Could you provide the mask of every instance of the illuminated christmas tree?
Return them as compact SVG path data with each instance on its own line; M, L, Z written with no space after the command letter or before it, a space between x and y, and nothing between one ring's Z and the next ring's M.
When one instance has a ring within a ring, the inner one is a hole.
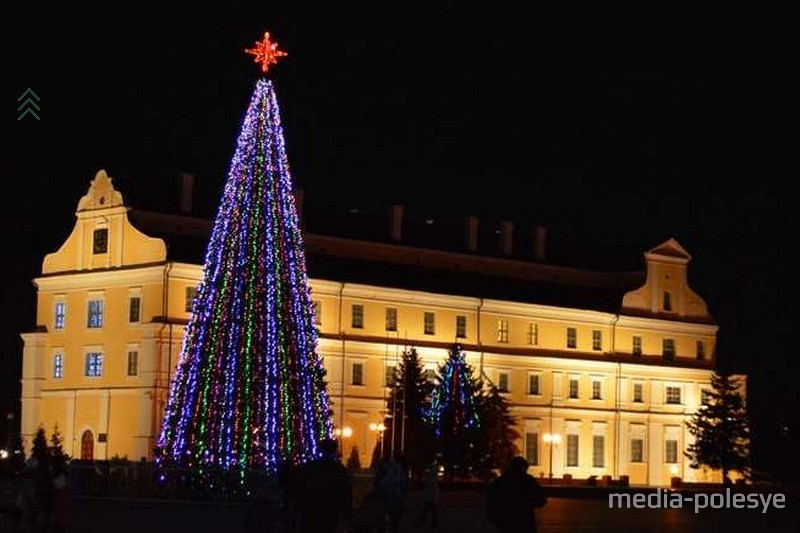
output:
M204 269L167 405L156 455L162 466L189 468L192 481L209 484L221 473L227 481L243 482L247 471L253 469L274 473L280 463L301 464L320 456L319 442L331 436L331 411L324 378L325 370L316 350L317 340L300 227L294 200L277 100L272 81L262 78L258 80L243 122L206 253ZM265 72L283 54L267 35L250 51Z
M433 428L441 461L445 467L445 474L466 473L481 459L476 454L484 455L480 442L482 385L480 381L473 377L473 369L466 361L464 353L459 345L454 345L447 360L439 367L437 383L434 388L426 418Z

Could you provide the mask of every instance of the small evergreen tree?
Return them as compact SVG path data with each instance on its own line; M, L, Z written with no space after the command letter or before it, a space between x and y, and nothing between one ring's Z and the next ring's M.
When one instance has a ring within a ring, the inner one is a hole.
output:
M738 382L729 375L722 373L714 373L711 378L712 390L703 398L702 405L687 424L688 431L695 438L695 442L689 446L685 453L693 469L705 466L722 471L724 484L730 483L729 472L736 471L745 476L749 475L750 464L749 435L749 424L744 401L738 389Z
M351 451L346 463L346 468L353 471L361 469L360 457L359 452L357 446L352 446Z
M439 368L437 383L432 392L431 401L426 418L431 426L436 440L436 448L440 455L446 477L451 478L456 474L467 475L484 461L485 451L481 441L481 414L480 410L482 383L474 377L473 369L466 361L460 345L456 345L451 349L448 359Z
M48 452L50 456L51 466L55 472L59 472L65 469L70 459L69 455L64 452L63 447L63 438L61 435L57 423L56 425L50 439L50 444Z
M49 448L45 430L44 428L40 426L35 435L33 440L31 457L37 461L39 467L45 468L49 468L50 459Z
M416 350L413 348L404 352L395 374L387 401L387 416L384 422L385 428L383 450L384 457L398 457L402 455L409 470L415 476L420 475L425 466L433 457L433 441L430 428L425 419L425 413L430 399L431 385L425 376L423 364Z
M480 409L482 422L481 433L485 455L482 470L484 475L488 475L491 470L504 468L511 459L519 453L516 442L520 438L520 434L515 428L515 422L513 417L510 413L510 402L502 396L496 386L491 385L481 399Z

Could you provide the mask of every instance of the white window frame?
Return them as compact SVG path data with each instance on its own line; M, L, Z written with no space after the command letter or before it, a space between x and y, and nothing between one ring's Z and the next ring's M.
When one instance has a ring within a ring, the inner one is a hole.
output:
M59 295L54 298L53 305L53 331L62 331L66 328L67 312L67 306L66 297L63 295ZM62 309L62 313L59 315L58 310L60 305ZM59 316L62 317L59 325Z
M61 347L53 349L51 363L52 363L51 370L51 377L54 379L62 379L64 375L64 351Z
M682 389L683 387L679 384L671 383L667 383L664 387L664 403L667 405L683 405L683 393ZM677 402L673 401L669 401L670 399L670 392L677 391Z
M350 360L350 378L349 382L350 386L361 387L366 387L366 360L362 359L356 360ZM361 368L361 383L355 383L354 379L355 373L355 366L360 364Z
M530 396L538 397L542 396L542 372L530 372L527 374L526 391L527 395ZM537 377L537 392L531 392L531 388L530 386L532 377Z
M103 378L105 353L101 346L92 346L84 348L83 373L83 378L89 378L94 379ZM92 365L92 369L99 367L99 373L95 374L89 374L90 364L90 357L95 355L99 356L99 365Z
M104 328L106 321L106 303L104 293L89 293L86 300L86 321L85 323L86 329L94 331L99 331ZM99 326L91 326L91 308L93 302L99 302L100 308L99 319L100 317L100 322Z
M497 334L496 338L498 343L509 343L509 322L507 318L498 318L497 325Z

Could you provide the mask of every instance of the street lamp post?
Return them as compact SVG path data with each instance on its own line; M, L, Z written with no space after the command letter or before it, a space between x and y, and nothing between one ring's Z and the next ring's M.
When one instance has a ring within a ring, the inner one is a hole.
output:
M377 432L378 445L379 451L379 457L383 458L383 433L387 427L382 423L376 423L374 422L369 424L369 430Z
M543 441L549 445L549 484L552 485L553 479L553 448L561 442L561 435L554 433L545 433L543 436Z
M332 431L339 441L339 447L340 453L343 457L344 452L343 439L346 439L352 436L353 432L352 428L348 426L345 426L341 428L336 428Z

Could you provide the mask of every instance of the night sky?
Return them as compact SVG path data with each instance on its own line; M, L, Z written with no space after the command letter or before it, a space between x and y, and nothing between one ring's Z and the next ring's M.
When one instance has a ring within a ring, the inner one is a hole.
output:
M21 347L18 333L34 328L35 292L29 280L40 273L42 256L60 246L71 230L77 203L97 169L105 167L131 206L147 209L175 209L180 172L197 174L198 212L209 216L216 206L241 119L259 72L243 50L269 30L289 56L273 70L295 183L306 190L307 209L402 203L446 214L504 216L546 225L554 239L570 243L592 265L641 269L641 252L673 236L692 254L690 285L705 298L720 327L718 356L723 367L750 374L750 402L757 439L756 456L766 468L776 446L797 446L798 371L792 339L797 282L787 257L795 239L797 200L779 184L790 175L779 160L789 143L779 137L786 88L781 45L767 40L753 41L742 28L759 20L746 14L627 12L624 16L603 2L582 13L484 13L462 20L449 9L428 6L425 13L377 14L339 20L317 15L310 21L239 8L210 17L181 18L138 11L114 19L99 12L79 23L34 25L15 34L4 91L2 178L21 192L7 192L1 216L5 246L0 332L0 413L18 408ZM30 86L40 96L41 120L16 120L15 98Z

